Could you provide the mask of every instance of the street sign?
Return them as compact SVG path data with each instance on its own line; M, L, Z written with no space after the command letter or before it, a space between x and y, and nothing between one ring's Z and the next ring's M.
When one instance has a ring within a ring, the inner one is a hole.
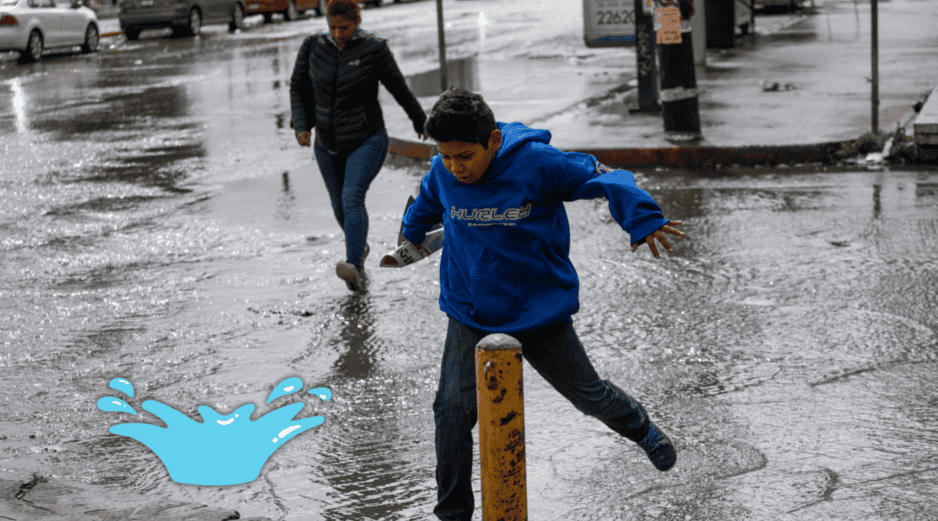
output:
M678 7L672 6L657 8L655 14L655 26L658 44L680 44L682 40L681 36L682 28L682 22Z
M635 46L635 0L584 0L584 39L587 47L602 47Z

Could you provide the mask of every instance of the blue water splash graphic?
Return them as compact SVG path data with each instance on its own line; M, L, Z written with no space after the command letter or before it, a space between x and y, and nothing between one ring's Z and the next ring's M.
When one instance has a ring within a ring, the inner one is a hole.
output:
M115 390L122 392L128 396L132 398L134 395L134 389L132 384L128 380L121 378L114 378L109 382L109 387Z
M97 402L97 406L100 410L108 412L127 412L134 415L137 415L136 411L128 404L124 401L118 398L108 396L100 398Z
M316 388L308 391L308 394L313 394L318 396L324 401L330 400L332 396L332 392L327 388Z
M225 486L247 483L256 479L267 459L289 439L325 422L322 416L294 419L306 403L293 403L274 410L253 422L249 419L256 406L246 403L228 415L223 415L206 405L199 406L198 411L203 421L200 423L171 407L153 400L147 400L142 403L143 409L157 416L166 424L166 428L143 423L126 423L115 425L108 429L111 433L132 438L144 444L158 456L175 482L182 484ZM279 397L299 391L304 383L294 376L279 383L270 394L267 403ZM108 412L129 412L136 415L136 411L124 401L113 397L102 397L97 402L98 409ZM132 396L133 388L129 380L114 378L109 386ZM326 388L316 388L309 391L327 402L333 394Z
M301 378L293 377L280 382L271 393L266 402L268 405L275 399L285 395L294 393L300 390L303 384Z

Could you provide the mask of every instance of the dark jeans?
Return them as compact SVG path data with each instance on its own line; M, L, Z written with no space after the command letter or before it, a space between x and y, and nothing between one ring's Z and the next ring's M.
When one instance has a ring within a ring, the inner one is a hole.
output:
M314 141L314 153L321 173L329 193L335 217L345 233L347 261L361 267L368 233L368 217L365 205L365 196L368 188L380 170L388 151L389 142L386 130L382 129L364 142L359 148L348 154L331 154L316 141Z
M473 443L471 431L477 421L475 361L475 346L487 334L450 319L443 356L441 377L433 407L436 427L435 439L437 460L436 477L438 488L438 501L434 512L440 520L470 521L474 507L474 500L471 486ZM562 322L527 332L511 334L522 343L522 355L538 373L580 411L601 421L618 434L637 442L647 434L649 422L644 407L610 382L600 379L588 358L570 322Z

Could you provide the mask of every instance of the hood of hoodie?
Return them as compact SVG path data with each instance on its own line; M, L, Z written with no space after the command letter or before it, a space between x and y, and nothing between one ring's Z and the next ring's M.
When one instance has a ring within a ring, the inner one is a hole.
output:
M547 130L530 128L519 122L505 123L497 122L497 128L502 132L502 141L498 151L487 171L477 183L492 179L504 173L506 168L510 163L509 157L523 145L530 142L549 144L552 134Z

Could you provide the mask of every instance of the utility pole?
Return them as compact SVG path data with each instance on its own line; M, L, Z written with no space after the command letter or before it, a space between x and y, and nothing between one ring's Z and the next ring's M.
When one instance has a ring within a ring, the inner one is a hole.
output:
M448 89L445 42L442 5L442 0L436 0L438 28L438 41L440 68L441 94Z
M696 86L692 36L690 18L693 13L692 0L674 0L680 3L678 8L671 5L656 10L656 24L661 52L661 90L660 94L663 112L665 140L681 142L701 140L701 130L699 114L698 93Z
M635 0L636 50L638 81L638 94L639 108L630 110L631 113L661 113L661 107L658 103L657 74L655 37L653 12L651 8L652 0Z
M876 0L870 0L870 15L873 19L872 28L873 35L872 52L872 62L873 71L871 76L873 81L873 92L871 99L873 106L872 123L873 121L873 134L879 134L879 26L878 15L876 7Z

